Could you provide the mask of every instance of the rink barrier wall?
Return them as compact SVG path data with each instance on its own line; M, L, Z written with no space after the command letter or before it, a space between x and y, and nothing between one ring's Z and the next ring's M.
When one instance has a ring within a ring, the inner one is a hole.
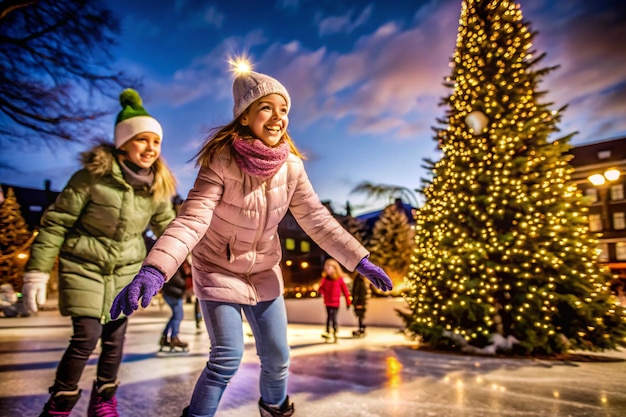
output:
M381 327L389 327L401 329L405 326L396 310L409 311L404 298L398 297L387 297L381 298L373 297L368 300L365 321L366 325ZM287 314L289 323L300 324L316 324L325 325L326 319L326 311L321 298L312 298L308 299L286 299ZM341 326L356 326L358 322L352 307L348 310L346 308L345 299L342 298L340 307L338 313L338 324Z

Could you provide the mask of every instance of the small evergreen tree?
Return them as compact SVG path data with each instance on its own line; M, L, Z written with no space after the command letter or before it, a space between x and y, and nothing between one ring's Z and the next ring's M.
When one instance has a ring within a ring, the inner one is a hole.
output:
M403 288L402 282L408 271L414 246L414 231L410 224L406 214L402 207L402 203L399 199L395 204L391 204L384 209L380 217L375 223L372 231L372 235L368 243L367 247L370 252L370 257L371 261L380 266L388 273L394 284L394 292L400 292Z
M351 215L346 215L338 219L342 226L354 237L362 244L365 244L365 238L366 234L364 222L357 219Z
M506 0L463 0L452 74L445 83L453 92L443 101L449 108L436 137L443 156L438 162L431 163L433 178L424 184L425 203L416 216L416 249L409 277L410 289L406 297L411 313L402 314L408 330L433 346L488 353L504 350L530 355L558 354L572 349L593 350L611 349L625 345L626 327L622 308L618 308L609 288L610 275L597 264L597 236L589 232L584 200L570 177L573 170L569 163L570 135L550 142L547 137L556 130L562 109L551 111L541 100L542 92L537 90L541 78L553 68L533 69L543 55L535 56L531 43L535 34L523 19L519 4Z
M20 206L16 199L13 189L9 187L4 201L0 206L0 248L1 252L0 259L0 284L9 283L17 290L21 289L25 262L25 257L20 257L28 252L33 235L29 230L23 217L20 211Z

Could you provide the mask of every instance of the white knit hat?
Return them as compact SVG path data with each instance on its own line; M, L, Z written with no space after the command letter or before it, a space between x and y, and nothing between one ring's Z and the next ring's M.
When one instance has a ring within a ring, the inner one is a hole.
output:
M233 97L234 101L233 114L235 119L244 112L246 108L259 98L272 94L279 94L285 98L287 105L287 111L289 111L291 103L290 97L285 87L277 80L267 75L251 71L239 74L235 79L233 83Z
M121 146L137 134L145 132L152 132L158 135L162 140L163 134L162 128L158 121L149 115L142 105L142 100L137 91L130 89L124 89L119 97L122 108L117 117L114 134L114 141L115 147L119 149Z

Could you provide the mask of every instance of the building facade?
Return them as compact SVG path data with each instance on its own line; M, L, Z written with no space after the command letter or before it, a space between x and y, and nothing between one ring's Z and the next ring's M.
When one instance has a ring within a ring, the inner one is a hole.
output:
M574 157L570 163L574 168L572 179L589 201L589 209L588 214L590 231L599 233L599 244L598 248L600 262L607 264L615 275L626 280L626 202L625 194L626 174L626 137L574 147L570 152Z

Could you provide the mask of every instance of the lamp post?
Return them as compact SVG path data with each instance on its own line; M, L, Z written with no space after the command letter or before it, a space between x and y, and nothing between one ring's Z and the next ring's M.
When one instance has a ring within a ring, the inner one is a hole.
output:
M602 215L601 213L602 221L603 231L607 231L610 229L611 225L609 216L607 192L609 184L619 179L621 173L618 169L612 168L601 174L594 174L589 176L588 179L593 185L597 187L600 194L600 198L602 203Z

